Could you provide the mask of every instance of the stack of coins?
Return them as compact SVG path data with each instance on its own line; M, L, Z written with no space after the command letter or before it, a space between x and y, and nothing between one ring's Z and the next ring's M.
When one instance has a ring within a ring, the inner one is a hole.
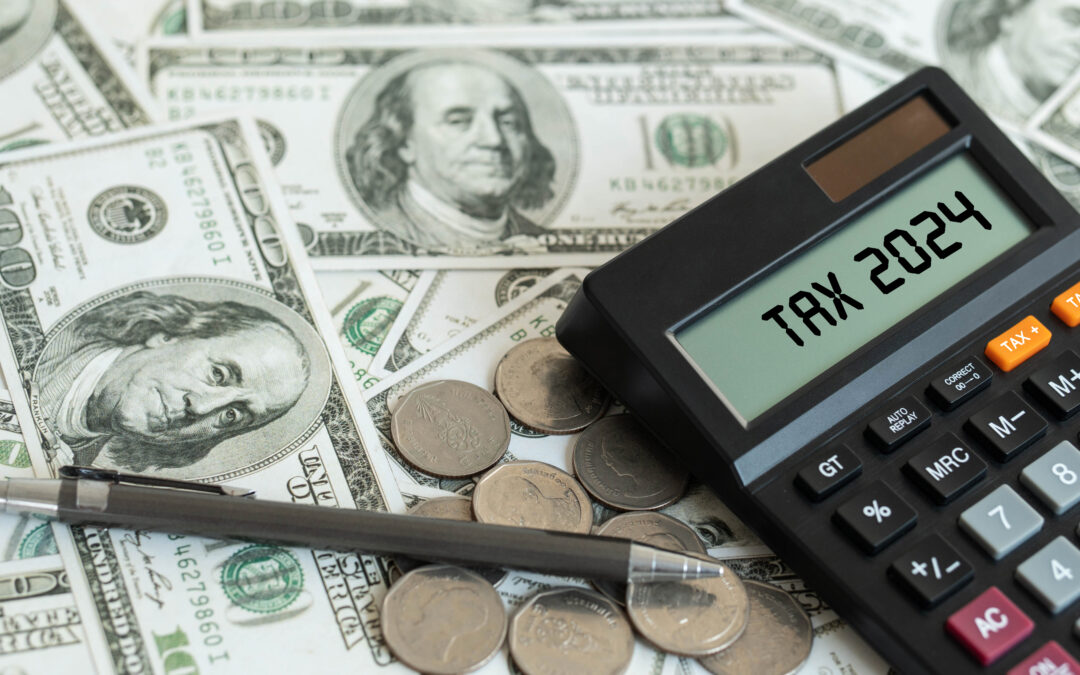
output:
M402 457L421 470L440 477L478 477L472 495L428 500L409 511L416 515L620 537L707 558L705 546L692 528L674 518L653 511L677 502L687 488L690 473L628 414L605 415L611 398L552 337L519 343L502 358L495 372L495 395L470 383L444 380L422 384L401 397L391 419L391 435ZM715 578L670 582L632 583L595 582L598 592L574 586L539 592L519 607L509 621L494 586L505 576L502 570L460 568L399 558L395 562L404 573L384 599L383 620L387 645L402 662L425 673L467 673L488 663L506 639L515 665L527 675L555 672L621 673L630 665L635 631L663 652L696 658L710 673L784 674L796 672L809 656L812 640L811 620L793 597L771 585L741 580L734 572ZM535 461L502 461L511 437L511 417L526 429L545 434L579 434L573 445L571 464L576 477L552 465ZM622 512L594 528L592 497L598 504Z

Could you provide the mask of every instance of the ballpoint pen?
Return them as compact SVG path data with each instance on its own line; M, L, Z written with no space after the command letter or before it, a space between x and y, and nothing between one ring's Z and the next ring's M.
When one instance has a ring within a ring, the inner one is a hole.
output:
M4 512L43 514L66 523L121 527L138 530L193 534L205 537L260 541L312 548L404 555L426 560L478 566L502 567L586 578L637 582L678 580L731 574L723 564L616 538L478 523L442 520L414 516L247 499L252 493L238 488L125 474L101 469L66 466L60 469L61 479L10 479L0 482L0 506Z

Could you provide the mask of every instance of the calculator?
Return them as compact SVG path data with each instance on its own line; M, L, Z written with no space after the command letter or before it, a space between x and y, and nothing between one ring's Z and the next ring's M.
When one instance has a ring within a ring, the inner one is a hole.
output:
M901 673L1078 673L1080 633L1080 216L944 72L930 67L916 73L589 274L556 327L559 340L851 624ZM688 128L682 143L704 143Z

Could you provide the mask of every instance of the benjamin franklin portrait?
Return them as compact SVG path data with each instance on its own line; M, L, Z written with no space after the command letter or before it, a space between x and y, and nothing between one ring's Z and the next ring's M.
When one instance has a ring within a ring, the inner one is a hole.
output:
M449 50L447 55L418 52L376 70L355 89L339 120L339 167L346 185L377 227L425 251L464 253L509 246L549 232L534 214L551 214L565 192L568 174L574 172L571 158L572 130L556 135L550 131L570 126L562 99L537 72L502 55ZM543 107L545 137L535 126L534 107Z
M257 306L229 299L205 300L175 292L138 290L104 301L78 315L47 344L33 374L43 423L70 450L72 463L125 469L137 472L187 467L203 459L225 440L262 428L292 410L308 387L312 371L311 349L280 318Z
M945 18L942 52L943 65L974 99L990 112L1014 122L1022 122L1067 79L1080 64L1080 0L956 0Z

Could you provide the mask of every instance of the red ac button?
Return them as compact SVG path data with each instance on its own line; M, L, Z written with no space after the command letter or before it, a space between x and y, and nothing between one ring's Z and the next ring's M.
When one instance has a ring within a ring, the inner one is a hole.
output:
M951 616L946 623L946 629L952 636L969 650L982 665L990 665L1027 637L1034 629L1034 623L996 587L991 587Z

